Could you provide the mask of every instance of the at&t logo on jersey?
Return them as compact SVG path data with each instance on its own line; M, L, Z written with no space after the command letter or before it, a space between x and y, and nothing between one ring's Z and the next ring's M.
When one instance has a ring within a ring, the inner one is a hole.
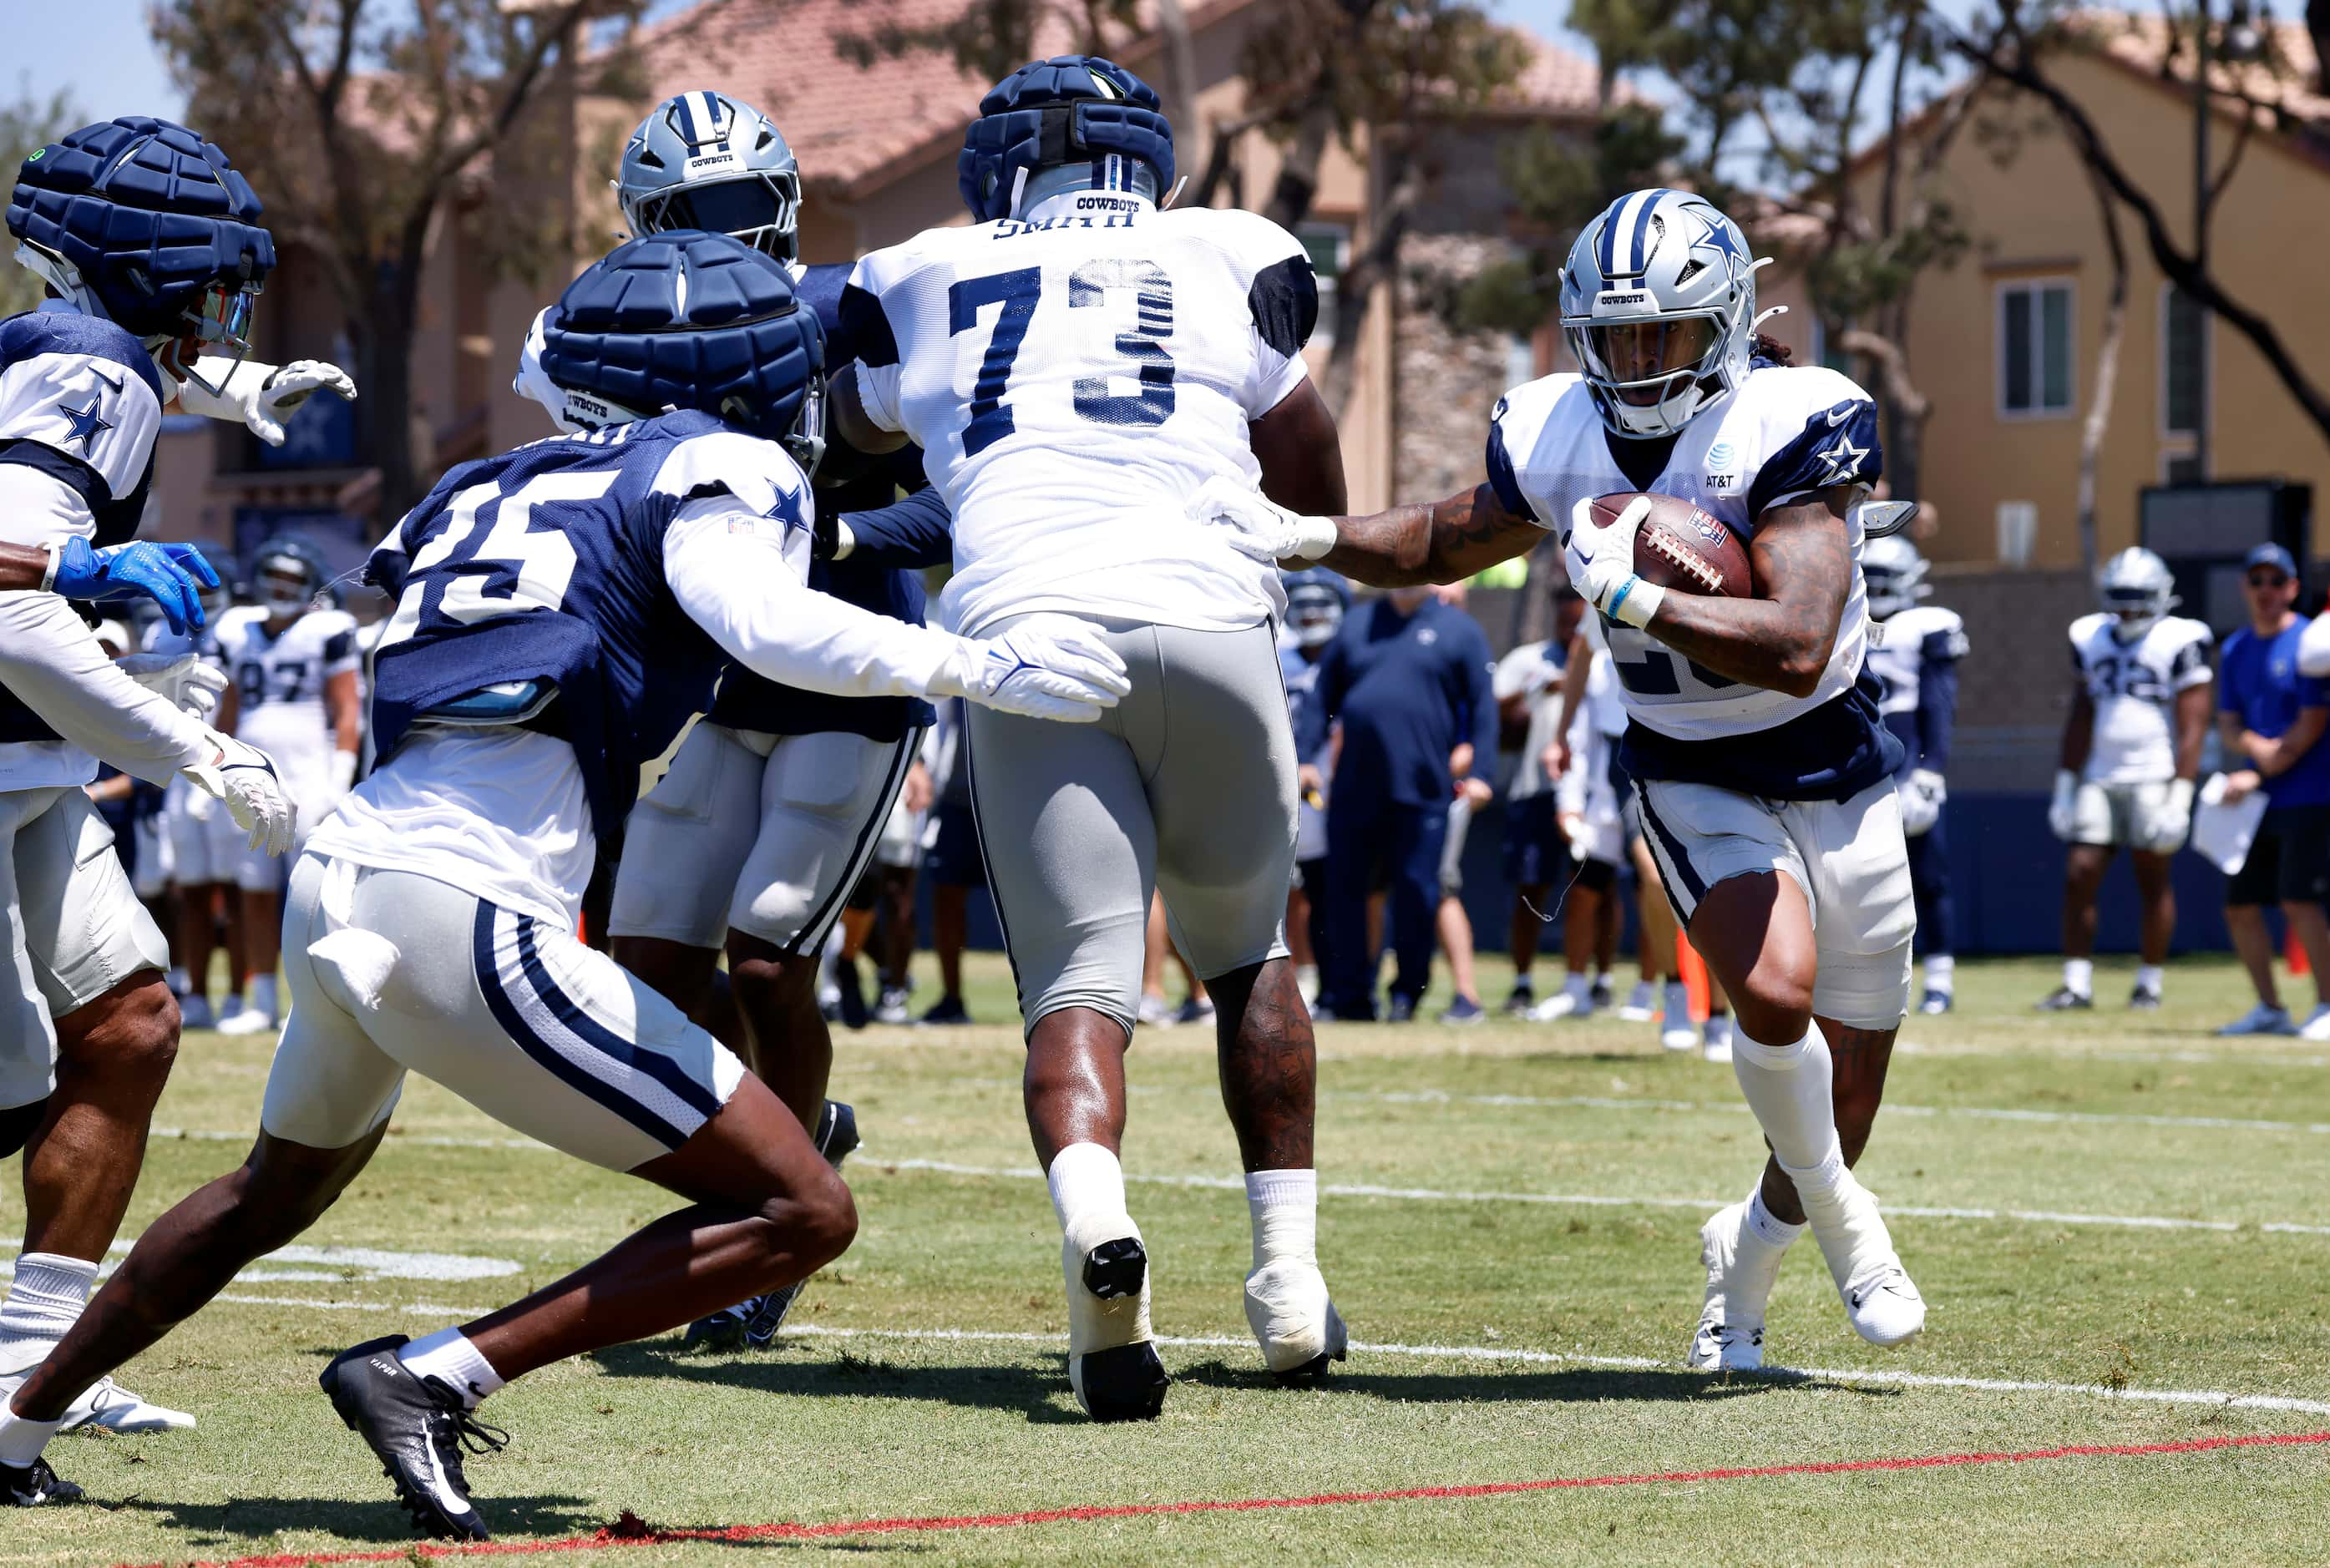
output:
M1710 492L1729 491L1738 487L1738 481L1737 449L1729 440L1719 440L1710 447L1707 454L1705 484Z

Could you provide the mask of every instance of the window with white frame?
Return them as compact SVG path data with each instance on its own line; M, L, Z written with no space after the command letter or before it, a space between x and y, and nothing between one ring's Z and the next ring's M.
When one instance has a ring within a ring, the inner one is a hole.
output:
M1335 340L1338 284L1348 264L1351 233L1349 225L1317 222L1300 224L1296 236L1309 254L1317 281L1318 301L1318 322L1312 337L1311 345L1321 348L1331 347Z
M2162 293L2160 366L2161 381L2161 433L2164 439L2188 440L2196 436L2206 412L2209 367L2209 313L2207 308L2173 285L2164 284Z
M2037 279L2003 284L1997 289L1996 356L1998 370L1998 411L2003 418L2024 418L2067 414L2073 409L2075 364L2074 289L2070 279Z

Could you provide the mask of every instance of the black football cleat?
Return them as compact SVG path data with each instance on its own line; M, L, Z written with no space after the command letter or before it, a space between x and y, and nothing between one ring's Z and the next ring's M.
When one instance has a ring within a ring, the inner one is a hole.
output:
M2054 1012L2074 1010L2091 1010L2093 1006L2092 996L2076 991L2066 986L2061 986L2037 1005L2037 1011Z
M2164 998L2162 991L2139 985L2133 988L2128 1005L2131 1009L2142 1011L2156 1011L2164 1006Z
M0 1506L26 1507L71 1504L85 1500L84 1489L78 1485L60 1478L44 1458L35 1458L30 1465L20 1467L0 1464Z
M506 1448L507 1433L479 1422L441 1379L416 1377L400 1363L394 1352L408 1342L406 1336L390 1336L354 1346L334 1358L318 1379L346 1424L363 1437L379 1459L402 1506L410 1513L422 1536L459 1541L486 1541L490 1534L471 1504L463 1469L463 1457Z
M1074 1390L1091 1419L1097 1422L1157 1420L1171 1381L1151 1341L1144 1341L1086 1353L1075 1358L1072 1379Z
M765 1349L774 1343L790 1311L807 1283L805 1279L696 1321L686 1333L684 1346L711 1350ZM827 1100L823 1105L814 1136L816 1147L835 1170L861 1145L852 1106Z

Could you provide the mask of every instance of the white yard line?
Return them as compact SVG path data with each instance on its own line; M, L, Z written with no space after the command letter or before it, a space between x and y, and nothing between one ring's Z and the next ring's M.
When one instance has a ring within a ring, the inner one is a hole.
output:
M1490 1192L1322 1183L1318 1189L1321 1196L1365 1197L1447 1204L1520 1204L1561 1206L1663 1208L1712 1211L1734 1200L1719 1197ZM2247 1227L2238 1223L2165 1216L2123 1215L1975 1207L1909 1205L1885 1203L1888 1215L2154 1230L2237 1233ZM862 1155L857 1171L867 1167L1042 1182L1043 1175L1033 1167L999 1167L927 1159L886 1159L878 1154ZM1128 1183L1244 1192L1243 1178L1197 1175L1154 1175L1126 1172ZM2259 1223L2254 1228L2277 1234L2330 1235L2330 1225L2285 1222Z
M1985 1392L2077 1394L2129 1401L2330 1414L2330 1402L2205 1390L2116 1389L2107 1385L1982 1378L1857 1369L1766 1368L1748 1375L1780 1382L1821 1381L1859 1385L1946 1388ZM1683 1371L1672 1363L1647 1357L1558 1353L1488 1346L1444 1346L1351 1341L1350 1348L1358 1354L1433 1359L1589 1366L1630 1370ZM854 1338L1066 1346L1066 1335L957 1329L870 1329L791 1324L781 1330L785 1337ZM1199 1348L1250 1349L1253 1339L1225 1336L1156 1337L1160 1345Z

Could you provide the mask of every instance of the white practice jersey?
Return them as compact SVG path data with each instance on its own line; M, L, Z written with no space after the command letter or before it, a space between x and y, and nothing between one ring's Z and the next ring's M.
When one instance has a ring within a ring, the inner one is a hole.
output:
M35 546L67 537L81 537L101 545L124 543L134 535L150 488L154 442L162 419L163 383L149 354L121 327L53 300L46 307L0 321L0 463L34 471L9 487L9 505L0 508L0 543ZM0 790L87 784L96 777L95 758L64 741L12 694L0 690Z
M1547 640L1519 645L1499 660L1492 675L1492 693L1501 703L1515 696L1524 699L1528 718L1527 731L1509 794L1513 800L1536 796L1550 788L1541 763L1542 752L1554 738L1561 704L1561 685L1565 668L1563 651Z
M1512 390L1492 413L1488 458L1489 477L1504 506L1563 534L1573 580L1582 576L1586 562L1568 535L1572 508L1580 499L1636 489L1683 498L1699 506L1706 527L1726 527L1746 543L1766 511L1838 486L1865 489L1878 479L1881 464L1874 403L1851 379L1823 367L1787 367L1759 361L1737 391L1692 420L1672 441L1662 466L1641 484L1627 476L1611 449L1621 443L1655 451L1656 442L1628 443L1608 434L1579 375L1554 374ZM1780 798L1842 798L1889 774L1895 756L1868 694L1859 689L1867 645L1865 591L1858 562L1862 536L1856 523L1848 525L1854 566L1833 651L1814 693L1802 697L1729 679L1686 658L1639 628L1605 626L1630 720L1629 754L1646 778L1683 778ZM1768 732L1795 725L1779 742Z
M1897 714L1914 714L1918 707L1926 674L1936 666L1963 658L1969 647L1961 616L1941 606L1918 605L1898 611L1872 633L1867 664L1881 685L1880 710L1889 719Z
M2092 742L2083 776L2086 782L2107 785L2163 781L2176 776L2174 710L2177 694L2212 678L2208 656L2214 640L2208 626L2195 619L2174 616L2161 618L2134 642L2122 642L2116 634L2116 616L2100 611L2079 617L2070 628L2074 667L2093 704Z
M954 570L939 610L951 630L977 636L1005 617L1037 610L1072 611L1209 630L1240 629L1279 613L1284 602L1275 570L1233 549L1226 531L1188 515L1196 489L1216 474L1258 480L1247 424L1275 406L1304 379L1302 349L1316 319L1316 287L1305 250L1282 228L1249 213L1200 208L1160 213L1143 198L1083 191L1051 198L1020 219L934 231L860 260L842 304L843 326L860 351L859 383L868 417L916 440L953 516Z
M231 609L219 619L216 634L219 659L235 686L238 704L236 735L246 742L266 751L288 771L308 771L323 766L335 740L324 686L332 676L357 671L362 664L355 620L346 609L322 608L308 610L276 637L270 635L266 610L255 605Z

